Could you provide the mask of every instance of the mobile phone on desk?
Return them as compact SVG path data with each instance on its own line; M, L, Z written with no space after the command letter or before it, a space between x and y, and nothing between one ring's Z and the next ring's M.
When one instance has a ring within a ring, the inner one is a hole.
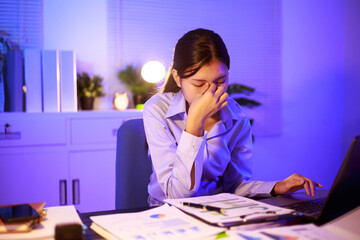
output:
M5 223L15 223L24 222L32 220L36 220L38 221L40 220L40 216L38 212L29 204L17 204L19 205L6 206L0 207L0 216L1 220Z

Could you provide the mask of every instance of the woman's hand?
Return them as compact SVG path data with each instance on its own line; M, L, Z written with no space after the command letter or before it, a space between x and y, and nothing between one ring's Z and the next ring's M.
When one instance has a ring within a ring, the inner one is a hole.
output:
M281 181L276 183L274 187L272 192L275 195L285 194L289 194L304 188L305 190L307 195L314 197L316 187L320 187L321 189L322 185L318 183L317 183L310 179L299 174L296 174L296 173Z
M226 100L228 96L226 92L225 86L221 86L217 87L216 84L212 83L211 84L207 83L207 86L202 94L198 94L198 96L194 99L189 108L188 113L188 118L186 122L186 131L191 134L199 136L202 135L204 123L206 119L212 116L219 111L219 110L227 105L227 101Z

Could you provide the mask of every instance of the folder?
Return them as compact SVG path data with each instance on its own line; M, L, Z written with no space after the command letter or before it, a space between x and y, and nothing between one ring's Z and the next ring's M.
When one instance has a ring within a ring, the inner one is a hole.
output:
M60 88L59 59L59 55L57 50L42 50L42 82L43 110L45 112L60 112Z
M20 50L13 51L9 51L6 56L6 66L5 72L6 72L4 85L5 89L5 112L23 112L24 106L23 101L24 103L23 78L23 52Z
M41 49L25 49L24 52L24 74L26 90L26 112L42 112L42 84L41 61Z
M77 112L77 95L76 74L76 66L75 55L74 51L60 51L60 90L61 112Z

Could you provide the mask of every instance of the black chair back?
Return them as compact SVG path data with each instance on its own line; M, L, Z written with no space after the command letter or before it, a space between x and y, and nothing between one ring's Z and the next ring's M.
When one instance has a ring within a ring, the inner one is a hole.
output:
M148 149L145 134L143 123L143 119L132 119L123 123L118 130L117 138L116 159L116 192L115 207L116 209L139 208L148 206L148 193L147 189L152 171L152 165L148 155Z

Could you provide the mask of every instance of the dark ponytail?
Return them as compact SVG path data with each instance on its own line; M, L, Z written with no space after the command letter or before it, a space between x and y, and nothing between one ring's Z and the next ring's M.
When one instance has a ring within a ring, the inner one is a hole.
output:
M225 44L219 35L211 30L203 29L197 29L188 32L178 40L174 50L173 61L172 67L170 69L165 83L162 92L177 92L181 89L177 85L172 75L172 69L177 70L178 75L182 78L190 77L197 73L201 67L211 62L214 58L222 62L230 69L230 59Z

